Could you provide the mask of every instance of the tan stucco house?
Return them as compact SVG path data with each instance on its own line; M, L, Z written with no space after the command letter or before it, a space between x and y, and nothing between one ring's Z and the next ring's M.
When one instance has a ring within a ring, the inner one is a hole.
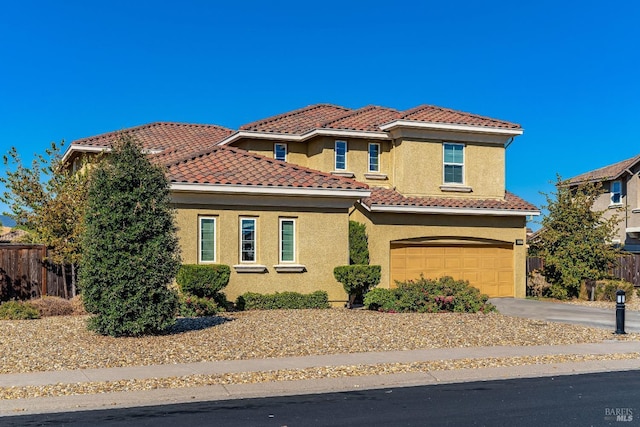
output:
M595 201L593 209L605 212L605 217L610 218L613 214L617 215L620 219L617 229L617 234L612 243L620 246L624 251L636 253L640 253L640 155L629 159L575 176L566 181L573 187L586 182L601 182L603 192Z
M382 265L382 287L393 287L396 280L447 275L467 280L490 296L525 297L526 216L540 214L536 207L505 190L505 149L522 131L521 125L462 112L427 105L404 111L374 106L352 109L326 104L318 104L247 124L235 131L214 125L156 123L123 130L139 139L153 160L165 166L171 182L184 263L222 263L232 266L232 275L226 293L231 299L246 291L268 293L287 290L309 292L323 288L336 305L346 301L347 295L333 276L334 267L348 263L348 222L353 219L367 225L371 263ZM119 133L115 132L74 141L64 155L71 164L82 155L107 150Z

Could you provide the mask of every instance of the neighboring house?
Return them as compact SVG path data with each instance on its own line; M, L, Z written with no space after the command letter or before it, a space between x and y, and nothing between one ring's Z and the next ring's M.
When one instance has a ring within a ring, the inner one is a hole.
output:
M333 276L334 267L348 263L348 223L350 219L367 224L371 263L382 265L381 287L395 286L397 280L448 275L467 280L491 296L525 297L526 216L540 214L537 208L505 190L505 150L513 138L523 133L520 125L434 106L421 106L407 111L371 106L353 110L333 105L318 104L244 125L237 132L217 126L159 123L123 130L139 139L154 161L166 166L176 207L183 263L222 263L232 266L232 275L226 293L231 299L246 291L262 292L327 290L332 301L337 304L348 298ZM72 142L64 157L71 163L83 154L107 150L119 133L114 132Z
M26 231L19 229L14 229L7 227L3 227L3 231L0 235L0 243L5 244L9 243L12 244L21 243L28 233Z
M640 155L626 160L576 176L568 180L569 185L573 186L587 182L601 182L604 191L596 200L593 209L605 211L605 217L610 217L616 213L621 219L617 230L617 234L612 243L618 244L626 251L640 254Z

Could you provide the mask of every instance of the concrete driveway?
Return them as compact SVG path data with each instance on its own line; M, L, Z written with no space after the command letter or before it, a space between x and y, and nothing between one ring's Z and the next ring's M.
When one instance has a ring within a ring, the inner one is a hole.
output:
M616 317L615 310L596 308L578 305L525 299L505 298L492 298L488 301L495 305L499 312L505 315L529 318L548 321L577 324L606 329L616 332ZM640 312L625 310L625 331L640 333Z

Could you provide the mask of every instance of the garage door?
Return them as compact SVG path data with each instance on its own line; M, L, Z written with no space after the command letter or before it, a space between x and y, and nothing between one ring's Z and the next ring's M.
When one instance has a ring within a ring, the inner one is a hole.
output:
M514 297L514 291L513 250L510 246L482 245L449 245L445 246L391 246L391 284L395 287L395 281L403 281L419 278L421 273L426 278L436 278L447 275L459 279L467 280L481 291L491 297L503 296Z

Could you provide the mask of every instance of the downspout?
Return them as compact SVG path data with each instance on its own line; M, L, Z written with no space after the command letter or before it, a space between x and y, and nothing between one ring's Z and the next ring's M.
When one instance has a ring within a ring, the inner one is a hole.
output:
M505 149L506 149L510 146L513 141L515 137L511 137L505 144Z

